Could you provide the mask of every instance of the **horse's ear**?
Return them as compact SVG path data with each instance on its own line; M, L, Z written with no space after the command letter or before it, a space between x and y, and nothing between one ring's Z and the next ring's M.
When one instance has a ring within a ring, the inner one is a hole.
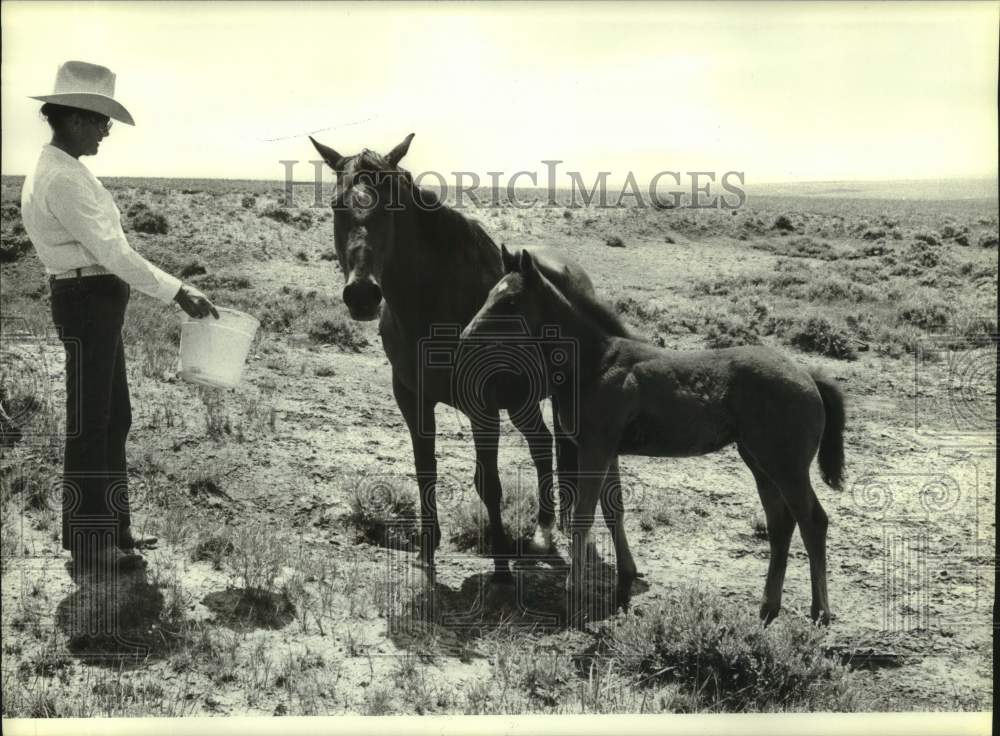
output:
M411 133L400 143L392 149L386 157L386 159L390 165L390 166L395 167L408 151L409 146L415 134Z
M333 149L320 143L310 136L309 138L326 163L335 171L339 172L341 170L344 157Z
M536 278L538 274L534 260L527 249L522 249L520 256L519 270L526 278L531 279Z
M510 253L510 251L506 248L505 244L501 244L501 256L504 273L511 273L518 270L518 261L516 257Z

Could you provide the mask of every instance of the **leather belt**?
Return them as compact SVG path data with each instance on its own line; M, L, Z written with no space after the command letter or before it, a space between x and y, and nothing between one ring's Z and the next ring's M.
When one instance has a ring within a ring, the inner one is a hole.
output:
M78 278L92 276L103 275L112 273L102 266L97 264L74 269L50 276L50 280L58 280L72 278Z

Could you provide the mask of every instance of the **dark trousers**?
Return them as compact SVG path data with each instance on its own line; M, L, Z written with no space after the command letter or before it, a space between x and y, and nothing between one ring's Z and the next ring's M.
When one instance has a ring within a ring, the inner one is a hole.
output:
M117 544L119 536L128 531L130 522L125 445L131 422L131 411L121 331L131 288L125 282L112 274L50 281L52 317L65 348L66 386L66 436L63 481L62 546L76 555Z

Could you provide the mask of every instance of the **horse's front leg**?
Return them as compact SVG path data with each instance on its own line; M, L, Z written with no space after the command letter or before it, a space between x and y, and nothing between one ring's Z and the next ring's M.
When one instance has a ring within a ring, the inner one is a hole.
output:
M420 402L415 392L403 385L393 373L393 389L396 400L410 433L413 450L416 475L420 497L421 519L420 562L429 568L433 568L435 552L440 543L441 533L437 515L436 498L437 469L435 453L435 441L436 427L433 402Z
M510 546L503 526L500 507L502 492L498 469L499 413L476 416L473 420L472 430L476 449L476 465L474 481L477 492L487 509L491 539L491 549L495 564L494 581L505 583L513 582L509 564Z

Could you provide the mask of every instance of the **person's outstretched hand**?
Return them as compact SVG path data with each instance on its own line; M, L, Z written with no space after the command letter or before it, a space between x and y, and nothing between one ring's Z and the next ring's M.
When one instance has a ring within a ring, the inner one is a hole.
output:
M218 319L219 315L217 310L210 300L199 290L192 286L186 284L181 286L174 298L186 314L193 318L202 318L206 317L210 314Z

